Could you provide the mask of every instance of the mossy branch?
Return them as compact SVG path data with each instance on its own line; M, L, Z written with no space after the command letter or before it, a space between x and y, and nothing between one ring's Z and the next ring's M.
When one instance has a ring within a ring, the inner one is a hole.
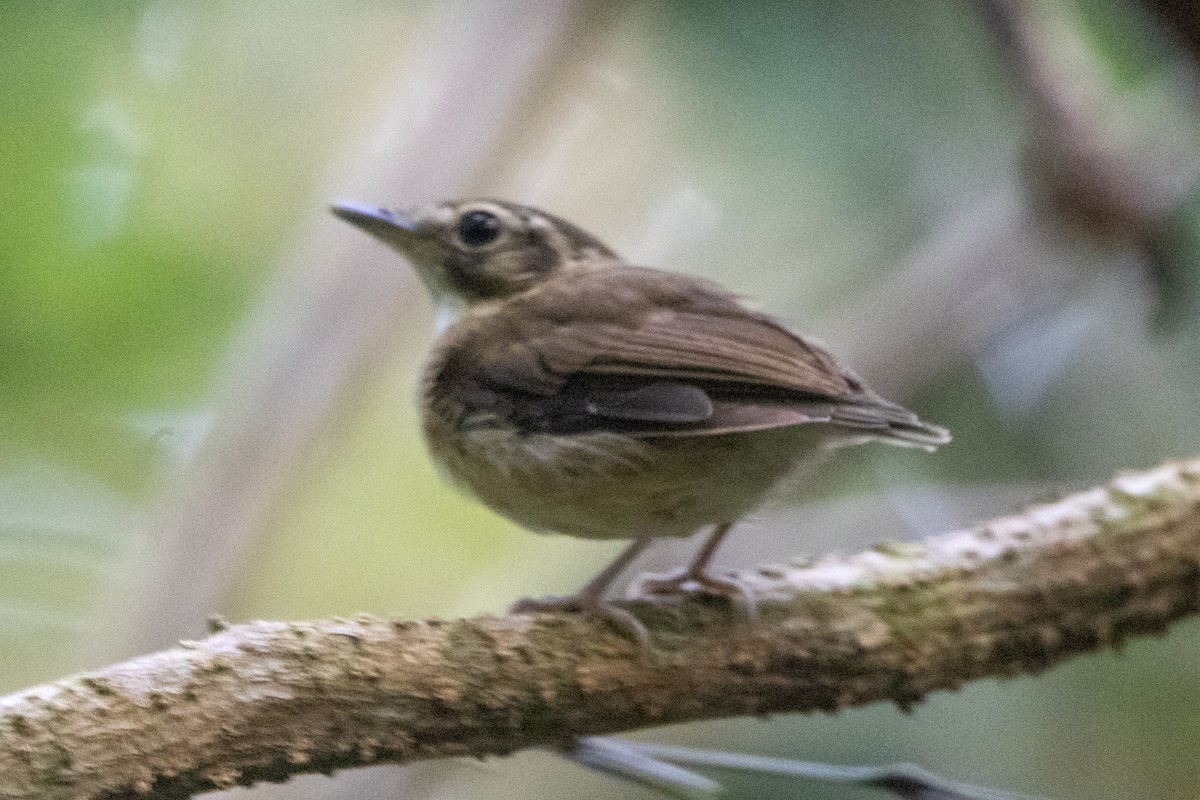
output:
M907 707L931 692L985 677L1037 672L1071 656L1116 645L1130 636L1159 632L1200 607L1200 463L1197 459L1121 476L1106 486L940 537L807 564L764 568L743 576L758 599L762 616L752 622L724 603L700 598L628 605L649 628L655 647L643 651L603 621L562 614L415 622L366 617L304 622L257 622L227 627L205 639L0 699L0 798L181 798L200 791L376 763L402 763L450 756L504 754L528 747L568 745L575 737L677 722L752 714L839 709L887 699Z

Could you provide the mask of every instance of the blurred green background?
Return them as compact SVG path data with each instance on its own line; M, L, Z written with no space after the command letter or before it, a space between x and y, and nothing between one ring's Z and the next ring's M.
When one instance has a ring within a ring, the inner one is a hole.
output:
M955 443L934 456L878 447L847 455L814 485L793 487L747 525L723 556L744 566L948 529L1200 449L1195 180L1199 156L1194 68L1135 5L1033 1L1021 6L1046 60L1038 66L1086 136L1040 108L1012 44L967 0L830 3L315 2L0 2L0 421L0 686L7 691L202 634L205 615L280 618L354 614L445 615L502 610L514 597L572 590L623 546L525 534L442 485L423 452L412 399L432 314L407 265L324 211L334 197L397 205L461 196L498 196L545 207L597 233L633 261L715 277L829 346L881 391L955 431ZM1180 624L1166 637L1075 661L1039 677L981 683L934 697L910 714L878 707L838 715L704 723L642 733L660 741L842 763L910 761L955 778L1063 798L1192 797L1200 778L1196 623ZM250 790L279 797L651 797L543 753L484 763L371 769ZM1131 228L1082 224L1055 202L1061 142L1083 142L1119 168L1105 186L1130 191ZM730 777L729 797L868 797L862 792ZM660 569L683 558L685 546L663 545L643 566Z

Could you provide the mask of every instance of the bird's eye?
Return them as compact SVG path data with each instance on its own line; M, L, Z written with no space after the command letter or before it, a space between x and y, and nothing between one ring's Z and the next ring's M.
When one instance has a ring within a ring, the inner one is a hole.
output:
M494 242L501 233L502 224L500 219L495 215L489 212L481 210L476 210L465 213L459 220L457 229L459 238L464 244L470 247L480 247Z

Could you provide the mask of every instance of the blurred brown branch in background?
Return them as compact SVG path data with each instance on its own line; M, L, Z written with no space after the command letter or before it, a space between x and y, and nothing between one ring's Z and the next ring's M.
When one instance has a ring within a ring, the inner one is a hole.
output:
M1172 273L1174 215L1195 189L1198 177L1196 141L1172 138L1171 126L1130 113L1128 100L1119 97L1100 68L1076 40L1079 32L1060 5L1036 0L976 0L975 5L995 45L998 61L1025 110L1026 134L1017 183L996 186L987 196L953 214L921 243L893 276L865 293L826 325L827 339L887 394L904 397L957 363L974 359L1004 336L1092 291L1101 271L1132 273L1163 301L1163 283ZM1186 4L1146 3L1171 8L1172 17L1197 23L1198 15ZM863 325L861 320L888 319L888 326ZM1147 353L1141 361L1152 365L1155 356Z
M1086 49L1070 46L1078 35L1059 7L1031 0L978 0L979 9L996 42L997 50L1027 110L1028 127L1023 178L1033 203L1046 214L1047 220L1075 233L1114 245L1130 245L1145 252L1162 234L1167 217L1195 187L1197 170L1170 164L1181 156L1155 139L1157 132L1149 124L1134 125L1118 94L1097 63L1086 57Z
M653 634L654 649L644 651L597 619L562 614L417 622L364 618L302 622L255 622L222 629L206 639L0 699L0 798L179 798L202 791L364 765L460 756L502 755L528 747L568 747L579 737L676 722L778 712L829 711L885 700L907 707L933 692L982 678L1038 672L1076 654L1117 646L1129 636L1161 633L1171 622L1200 610L1200 458L1120 476L1108 485L937 538L804 564L764 567L742 576L760 604L762 618L747 621L735 608L701 599L628 604Z

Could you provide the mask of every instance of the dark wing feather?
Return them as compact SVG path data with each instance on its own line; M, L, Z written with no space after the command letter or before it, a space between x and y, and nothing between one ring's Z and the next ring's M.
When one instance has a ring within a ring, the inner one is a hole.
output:
M597 387L584 393L584 409L588 414L614 420L623 420L648 423L665 423L675 425L702 423L711 418L714 412L714 406L708 395L700 387L674 382L657 381L652 383L621 389Z
M485 386L504 393L511 415L528 429L567 433L602 429L646 436L709 435L830 421L885 437L906 426L936 439L939 435L909 412L878 397L837 364L831 355L767 317L744 308L734 297L714 285L656 271L622 267L587 273L542 287L536 296L510 305L474 331L474 350L483 354L478 368Z

